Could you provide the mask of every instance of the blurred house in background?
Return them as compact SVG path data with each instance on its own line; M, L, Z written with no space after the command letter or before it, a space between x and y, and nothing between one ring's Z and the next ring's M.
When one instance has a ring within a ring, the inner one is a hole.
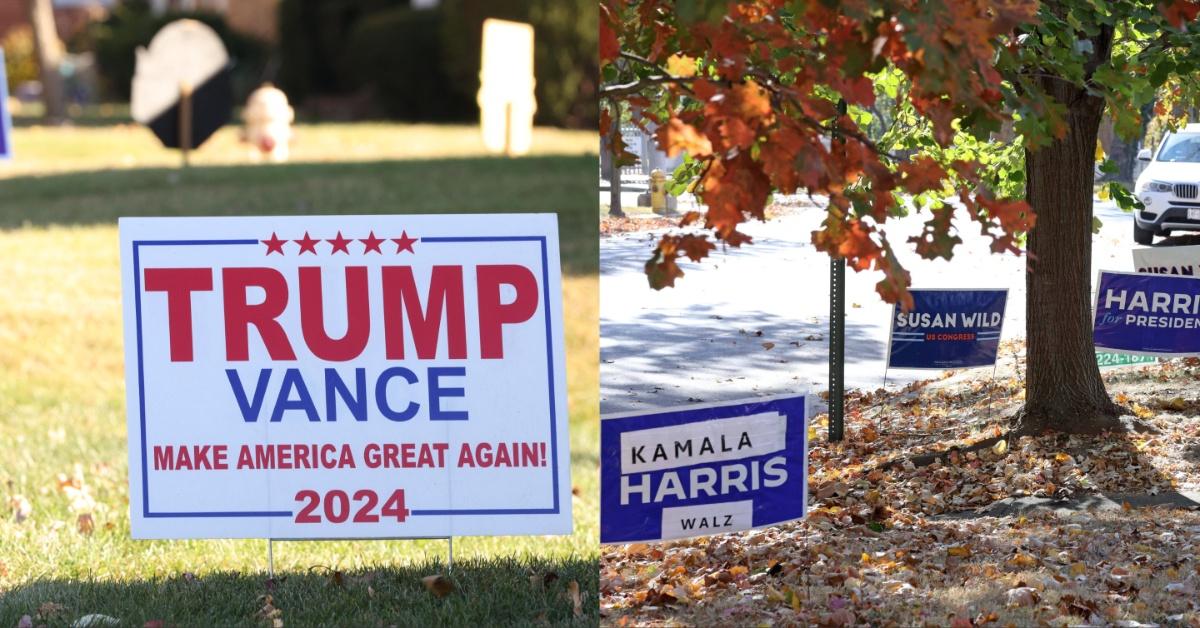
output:
M81 33L93 22L104 19L108 14L111 8L119 0L53 0L54 15L59 37L65 41L72 39ZM28 2L24 0L2 0L0 4L0 41L13 30L31 27Z
M45 0L53 3L55 27L66 50L58 69L64 77L67 105L128 103L137 47L145 46L166 23L188 17L205 23L219 35L229 53L234 101L241 103L256 89L268 81L284 91L300 119L337 120L390 119L417 122L477 122L483 20L493 18L531 24L534 29L536 125L592 129L598 120L598 14L594 0ZM28 16L31 0L0 0L0 45L5 48L10 91L35 101L41 93L41 76Z

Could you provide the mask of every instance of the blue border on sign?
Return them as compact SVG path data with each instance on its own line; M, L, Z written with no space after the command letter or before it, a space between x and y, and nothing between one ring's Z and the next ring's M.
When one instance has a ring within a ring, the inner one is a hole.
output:
M424 243L534 242L540 243L542 267L543 306L545 322L548 394L550 417L550 436L553 506L548 508L480 509L411 509L410 516L490 515L558 514L560 510L557 437L557 426L552 323L550 313L547 236L477 236L473 237L424 237L419 240ZM259 240L232 239L228 240L136 240L132 242L135 301L135 312L142 482L142 498L143 518L293 517L292 511L224 511L202 512L151 512L149 506L148 471L146 444L146 423L142 334L140 246L199 246L260 244Z
M7 83L5 67L5 55L4 50L0 48L0 161L11 159L13 155L11 113L8 108L8 100Z

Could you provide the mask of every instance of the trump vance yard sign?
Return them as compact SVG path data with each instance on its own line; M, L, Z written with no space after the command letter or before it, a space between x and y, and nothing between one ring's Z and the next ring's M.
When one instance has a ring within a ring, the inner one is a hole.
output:
M128 413L131 523L136 538L378 538L508 534L564 534L572 531L559 250L555 215L522 215L356 216L201 218L132 218L120 220Z

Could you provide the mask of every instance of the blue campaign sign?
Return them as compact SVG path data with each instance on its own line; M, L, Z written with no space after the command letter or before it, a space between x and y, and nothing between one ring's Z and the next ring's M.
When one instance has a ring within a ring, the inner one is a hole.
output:
M601 421L601 543L666 540L751 529L805 517L807 499L807 451L804 395L748 400L606 416Z
M1006 302L1007 290L983 289L910 289L914 302L913 310L904 313L897 305L893 311L887 367L892 368L925 369L953 369L994 365L999 347Z
M7 77L6 79L4 50L0 48L0 160L9 159L12 155L11 136L11 117L8 108Z
M1200 279L1182 276L1101 271L1099 275L1094 323L1094 340L1096 348L1119 353L1153 354L1163 356L1187 356L1200 354Z

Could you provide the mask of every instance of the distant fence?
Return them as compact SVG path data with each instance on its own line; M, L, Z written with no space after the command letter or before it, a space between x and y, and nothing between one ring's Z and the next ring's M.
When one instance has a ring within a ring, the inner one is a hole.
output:
M628 186L648 185L650 171L658 168L669 174L683 161L682 155L671 158L657 148L653 136L634 125L622 125L621 134L628 151L639 158L634 164L620 167L622 185ZM607 146L607 142L602 139L601 164L600 176L603 180L608 178L610 156Z

